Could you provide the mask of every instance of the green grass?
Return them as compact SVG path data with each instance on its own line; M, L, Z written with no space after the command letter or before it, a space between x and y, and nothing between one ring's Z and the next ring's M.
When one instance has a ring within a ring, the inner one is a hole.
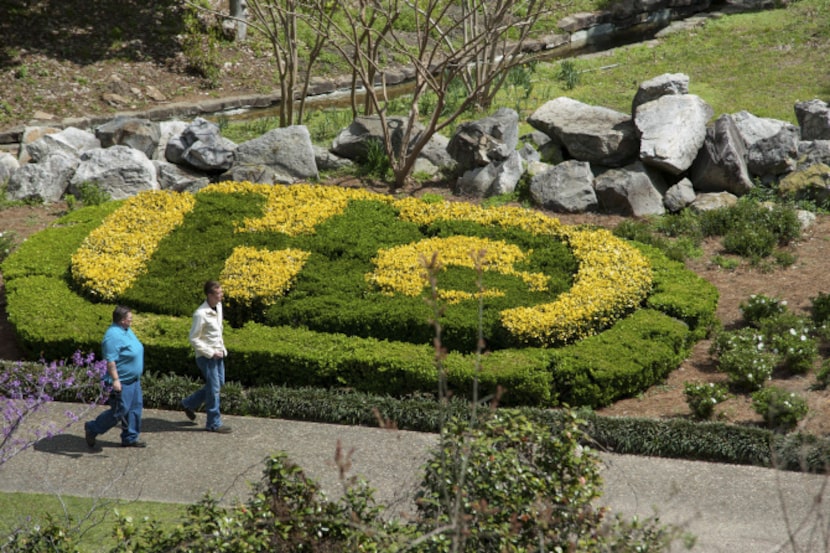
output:
M66 523L66 527L79 528L77 545L79 550L85 553L92 553L109 550L116 542L112 535L116 520L116 512L137 520L147 518L159 521L163 527L172 527L184 520L186 506L182 504L85 498L70 496L18 493L0 493L0 540L4 539L13 530L20 527L31 528L38 523L42 524L49 514L57 522Z
M803 0L783 9L733 15L709 20L699 29L668 35L657 44L641 44L617 49L605 54L579 58L574 62L581 73L579 84L569 91L555 78L561 67L558 61L539 64L535 78L534 95L539 105L561 94L589 104L606 107L628 113L639 83L665 73L686 73L690 78L690 93L699 95L715 109L715 116L746 110L756 115L797 123L793 107L796 102L817 98L830 100L830 74L826 69L830 64L830 28L826 24L830 11L830 0Z

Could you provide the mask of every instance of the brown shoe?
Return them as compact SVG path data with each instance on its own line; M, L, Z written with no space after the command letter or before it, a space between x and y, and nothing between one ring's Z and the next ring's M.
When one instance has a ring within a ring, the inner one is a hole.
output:
M207 429L208 431L223 434L228 434L232 432L232 431L231 427L226 426L222 426L210 429Z

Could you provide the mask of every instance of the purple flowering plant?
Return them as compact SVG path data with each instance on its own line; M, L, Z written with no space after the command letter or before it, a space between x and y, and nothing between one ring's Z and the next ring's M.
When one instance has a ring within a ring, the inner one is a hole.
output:
M84 354L77 350L68 363L62 360L48 363L42 360L37 364L17 362L3 367L0 373L0 410L3 418L2 435L0 439L0 465L44 438L50 438L63 432L96 406L104 402L110 390L101 384L106 371L106 361L95 359L94 353ZM55 400L78 401L81 405L78 411L68 410L64 412L65 420L59 422L48 420L35 424L24 424L33 415Z

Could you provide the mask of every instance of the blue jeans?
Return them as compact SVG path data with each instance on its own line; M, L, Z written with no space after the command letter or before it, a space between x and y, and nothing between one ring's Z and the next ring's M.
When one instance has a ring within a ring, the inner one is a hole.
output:
M128 444L138 441L141 428L141 421L143 406L143 397L140 380L134 382L129 384L122 384L121 392L111 392L108 402L110 406L108 410L103 412L93 420L85 423L85 430L96 435L103 434L117 425L121 425L121 444Z
M200 356L195 359L206 383L203 387L182 401L183 407L196 411L204 402L206 415L206 429L214 430L222 425L220 410L220 388L225 382L225 375L224 358L208 358Z

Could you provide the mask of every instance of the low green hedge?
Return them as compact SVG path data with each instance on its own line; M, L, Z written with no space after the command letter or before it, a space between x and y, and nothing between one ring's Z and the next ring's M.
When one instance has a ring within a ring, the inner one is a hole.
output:
M654 293L645 301L647 309L635 311L599 335L561 348L505 348L487 352L479 358L474 352L451 351L443 361L450 390L459 397L468 397L474 377L478 377L481 394L492 395L502 388L504 405L556 406L562 404L601 407L623 397L633 396L662 380L687 354L692 343L703 336L713 323L717 297L717 289L654 249L643 247L654 269ZM226 326L226 343L231 353L228 363L229 377L245 386L278 385L283 386L348 387L370 393L397 396L432 392L439 388L434 349L422 323L417 343L339 332L324 332L297 325L270 326L251 320L238 327ZM9 318L30 358L67 359L77 350L98 352L101 335L110 321L113 304L92 302L75 291L67 274L71 256L92 228L120 205L119 201L75 211L57 221L55 226L32 237L3 263ZM195 364L187 338L190 322L189 316L138 311L133 326L146 348L146 370L164 373L190 374ZM356 213L371 212L379 224L388 222L390 215L370 202L357 202ZM242 202L248 216L257 211L235 197L220 193L221 199L206 195L206 205ZM537 257L535 263L554 266L567 256L557 250L548 257ZM322 229L323 242L335 248L340 231ZM339 310L350 329L356 308ZM448 222L433 229L439 234L459 231ZM487 234L486 227L462 224L464 231ZM164 255L175 257L176 247L164 243ZM537 239L519 231L512 231L518 239L532 241ZM159 273L139 280L145 289ZM457 330L469 327L457 321L447 326ZM448 322L460 311L450 308L446 316ZM360 251L369 247L363 243L354 246ZM190 297L186 303L192 307L197 301ZM178 282L175 270L170 282ZM227 223L222 233L230 233Z

